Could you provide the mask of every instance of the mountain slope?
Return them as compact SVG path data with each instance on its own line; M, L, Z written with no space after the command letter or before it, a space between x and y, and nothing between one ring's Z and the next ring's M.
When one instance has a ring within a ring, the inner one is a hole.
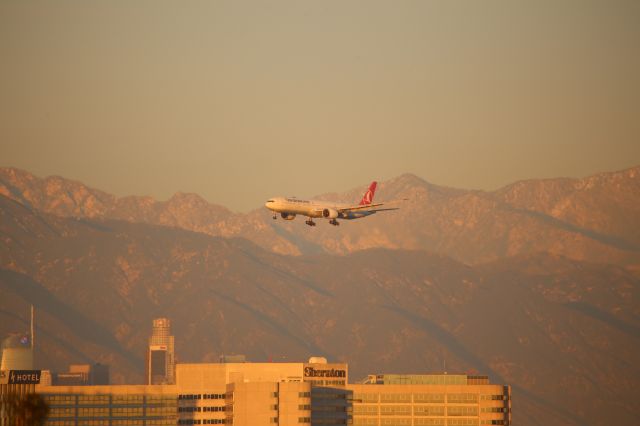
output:
M496 192L496 197L515 208L533 212L538 212L573 226L605 235L610 235L629 242L636 250L640 244L640 204L637 199L640 194L640 166L622 171L600 174L581 179L554 179L523 181L508 186Z
M449 371L476 371L489 374L495 382L514 385L514 417L518 424L631 424L638 415L636 382L640 374L636 361L640 350L639 280L618 266L582 262L545 254L523 255L470 267L444 256L418 251L368 249L345 256L319 254L294 257L275 255L244 239L224 239L175 228L109 220L69 219L41 213L0 196L0 334L25 328L28 303L35 303L39 320L37 360L40 366L63 370L69 362L97 361L111 364L115 382L141 382L141 361L153 316L168 316L173 322L179 361L214 361L221 353L245 353L254 361L303 360L315 354L350 363L352 379L379 372L398 373L439 371L445 360Z

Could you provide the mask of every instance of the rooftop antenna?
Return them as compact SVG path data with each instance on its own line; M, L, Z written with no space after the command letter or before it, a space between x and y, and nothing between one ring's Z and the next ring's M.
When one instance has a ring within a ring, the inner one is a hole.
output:
M447 374L446 365L446 358L444 358L443 361L443 370L445 375Z
M34 307L32 303L31 308L31 312L30 331L31 348L33 351L34 347Z

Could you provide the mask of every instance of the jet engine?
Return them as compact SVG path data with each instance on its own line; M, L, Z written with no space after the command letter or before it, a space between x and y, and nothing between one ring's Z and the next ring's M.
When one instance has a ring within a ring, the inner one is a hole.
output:
M333 219L338 218L339 214L339 213L337 210L329 208L327 208L322 211L322 213L323 217Z
M296 214L289 213L285 212L282 212L281 215L282 218L286 220L291 220L295 219L296 215Z

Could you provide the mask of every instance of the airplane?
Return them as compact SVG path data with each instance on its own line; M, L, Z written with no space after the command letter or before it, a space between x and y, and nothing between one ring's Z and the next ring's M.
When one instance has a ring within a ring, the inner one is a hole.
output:
M304 200L293 197L277 197L269 199L265 204L266 208L274 212L273 219L276 220L278 212L282 218L286 220L291 220L295 219L296 215L303 215L310 218L304 222L310 226L316 226L316 222L313 221L314 218L324 218L329 219L330 224L336 226L340 224L337 219L351 220L368 216L380 211L396 210L399 208L386 208L382 209L376 208L385 204L379 203L373 204L373 199L377 185L377 181L373 181L363 196L359 204L354 206L345 204L325 201Z

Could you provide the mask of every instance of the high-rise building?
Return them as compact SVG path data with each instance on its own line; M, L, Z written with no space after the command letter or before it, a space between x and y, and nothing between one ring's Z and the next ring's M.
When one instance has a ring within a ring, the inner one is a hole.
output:
M149 339L149 344L146 356L146 384L152 385L171 384L175 384L175 367L174 344L174 336L171 335L170 324L170 320L166 318L158 318L153 320L153 328L151 337Z

